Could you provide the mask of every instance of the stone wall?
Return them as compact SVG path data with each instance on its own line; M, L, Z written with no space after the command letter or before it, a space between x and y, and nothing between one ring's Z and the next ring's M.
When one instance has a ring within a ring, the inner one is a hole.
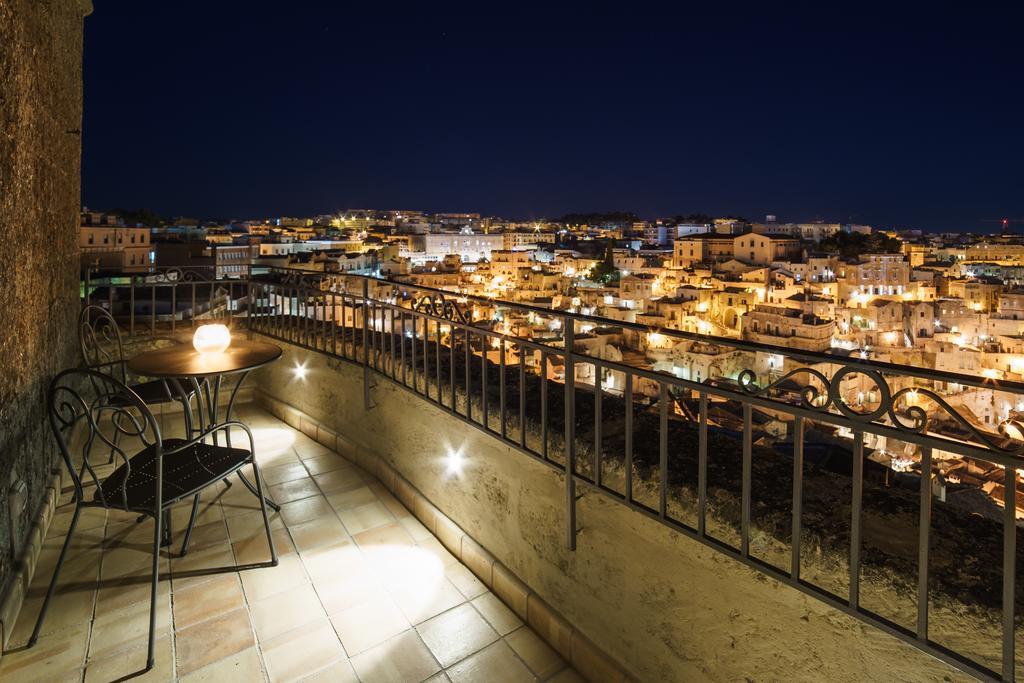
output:
M593 642L643 681L692 680L901 680L905 681L968 680L963 674L875 628L870 627L597 494L585 496L577 506L581 531L576 552L566 551L563 536L564 487L560 475L406 391L378 377L372 393L375 406L368 412L362 408L362 368L288 345L283 359L254 376L261 391L292 405L335 430L340 438L387 461L391 466ZM461 449L466 464L460 477L448 473L447 454ZM298 379L292 370L303 363L306 377Z
M91 4L80 0L0 0L0 243L5 251L0 262L0 596L6 593L45 494L46 485L57 462L57 450L47 422L45 406L46 387L56 372L77 361L76 319L78 308L78 217L80 201L80 152L81 148L83 16L91 11ZM19 480L27 485L27 504L12 517L10 510L10 484Z

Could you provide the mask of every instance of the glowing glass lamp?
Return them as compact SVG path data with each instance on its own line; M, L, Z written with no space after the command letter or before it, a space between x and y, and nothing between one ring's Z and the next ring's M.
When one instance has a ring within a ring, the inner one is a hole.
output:
M231 342L231 335L229 329L224 324L206 324L197 328L193 336L193 347L200 353L217 353L222 352L228 348Z

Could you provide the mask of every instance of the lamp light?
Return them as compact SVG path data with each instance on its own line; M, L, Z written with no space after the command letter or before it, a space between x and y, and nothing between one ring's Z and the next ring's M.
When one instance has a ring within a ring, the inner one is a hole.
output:
M228 348L231 342L231 335L229 329L224 324L206 324L197 328L193 336L193 347L200 353L217 353L222 352Z

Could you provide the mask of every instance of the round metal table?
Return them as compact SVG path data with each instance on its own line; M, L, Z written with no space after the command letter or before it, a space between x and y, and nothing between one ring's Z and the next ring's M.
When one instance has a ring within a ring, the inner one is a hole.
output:
M169 384L181 395L185 395L181 382L189 382L195 394L200 421L199 433L220 423L219 400L223 377L227 375L241 374L231 393L223 420L229 422L238 391L249 372L279 359L282 354L281 348L271 343L238 339L233 339L230 346L223 352L201 353L195 350L191 344L184 344L143 352L130 359L127 364L128 368L137 375L162 379ZM259 496L255 487L239 470L240 480L253 494ZM276 503L265 497L266 503L276 510L280 509ZM193 433L190 416L186 416L189 436ZM230 431L226 431L227 444L230 448Z

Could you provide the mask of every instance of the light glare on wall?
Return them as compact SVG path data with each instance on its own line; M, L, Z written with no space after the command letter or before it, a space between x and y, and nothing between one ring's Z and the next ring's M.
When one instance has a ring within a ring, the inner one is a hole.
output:
M296 379L302 380L306 378L307 371L305 363L296 362L295 366L293 369L293 373Z
M446 470L448 475L455 476L461 475L465 464L465 460L461 449L457 450L449 448L446 460Z

